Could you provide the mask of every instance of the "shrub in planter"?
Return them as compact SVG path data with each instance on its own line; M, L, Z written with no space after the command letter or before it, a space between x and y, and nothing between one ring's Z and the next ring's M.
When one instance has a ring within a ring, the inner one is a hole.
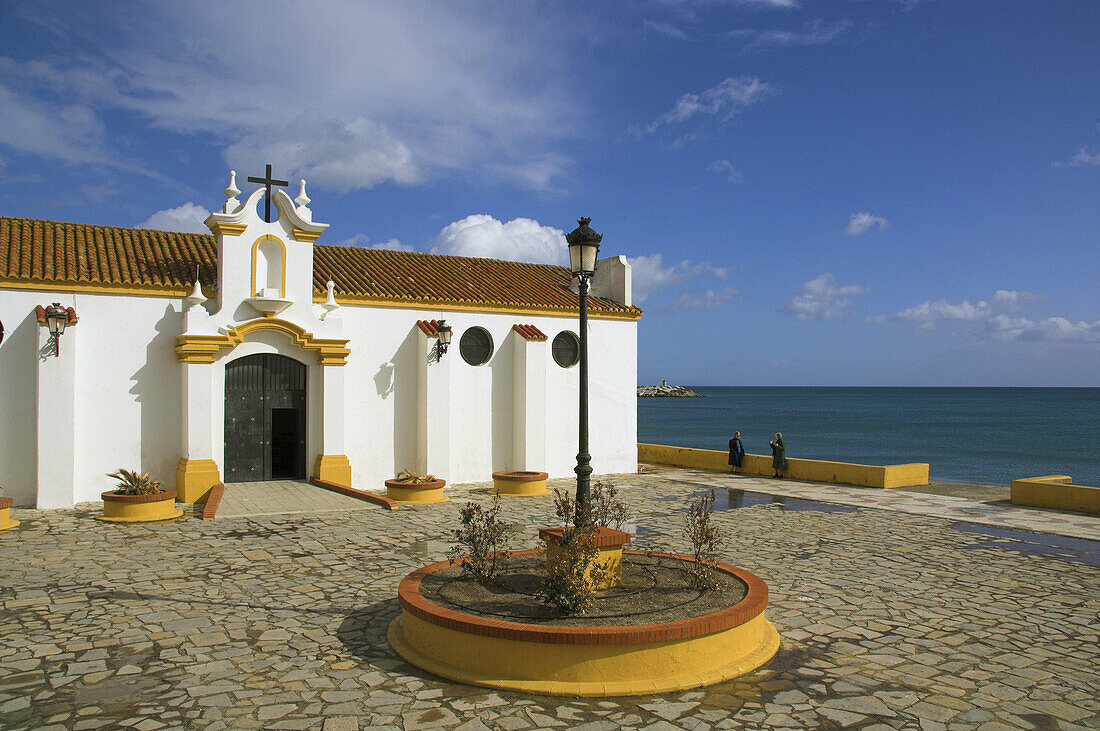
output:
M135 471L120 469L108 475L118 481L116 490L106 492L101 495L104 503L103 514L95 517L101 520L112 522L148 522L168 520L182 516L182 511L175 507L176 490L161 489L160 482L152 478L149 473L139 474Z

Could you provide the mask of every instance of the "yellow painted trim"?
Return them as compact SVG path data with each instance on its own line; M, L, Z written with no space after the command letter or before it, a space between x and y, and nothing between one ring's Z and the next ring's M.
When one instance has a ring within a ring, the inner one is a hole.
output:
M193 459L181 458L177 464L176 481L177 499L184 503L195 503L204 501L213 486L221 482L220 472L216 462L212 459Z
M105 501L103 505L103 514L94 517L100 521L128 523L133 522L153 522L173 519L182 516L182 510L176 508L174 500L161 500L161 501L141 503L128 503Z
M929 465L925 463L881 466L875 466L817 460L787 458L788 468L782 475L792 479L882 488L927 485L929 481ZM683 447L638 443L638 461L682 467L730 472L727 451L694 449ZM773 475L771 456L746 454L738 474L758 475L768 477Z
M248 224L220 223L216 221L209 226L212 232L215 236L225 235L234 236L238 236L244 233Z
M280 297L286 297L286 276L288 252L286 244L279 238L272 234L266 234L256 239L252 246L251 281L250 296L258 296L260 293L257 288L257 262L258 248L261 243L266 240L273 240L279 243L282 249L282 267L281 276Z
M423 504L447 502L450 499L443 494L444 487L429 489L415 489L387 486L387 497L399 503L410 503Z
M536 643L470 634L429 623L404 610L390 625L387 638L392 648L410 663L439 676L467 684L526 693L567 696L591 696L645 695L686 690L725 681L752 671L768 662L779 648L780 636L763 613L746 623L720 632L690 639L632 645L575 645Z
M346 487L352 486L350 461L346 455L318 455L315 461L313 473L314 478Z
M442 299L382 298L350 294L340 294L340 305L351 305L434 310L443 309L452 311L475 312L484 312L519 315L547 315L552 316L571 315L576 316L577 312L576 308L542 307L526 305L492 304L483 304ZM633 321L640 321L641 313L590 311L588 315L590 319L624 320ZM320 294L314 292L313 303L323 303L327 297L327 293Z
M219 350L235 347L240 344L249 333L261 330L274 330L288 335L296 346L304 350L316 353L321 365L345 365L350 351L347 347L348 340L319 338L295 324L273 317L264 317L248 321L234 327L227 328L224 335L186 334L177 336L175 351L180 362L191 363L213 363Z
M20 521L13 519L10 514L10 508L0 509L0 530L6 530L14 528L20 525Z
M340 294L340 305L419 309L443 309L459 312L484 312L515 315L575 316L577 310L570 308L541 307L514 305L482 304L449 300L400 298L386 299L358 295ZM190 287L174 287L162 285L118 285L106 283L58 282L42 280L31 281L0 278L0 288L23 289L41 291L79 292L171 297L185 297L191 293ZM589 319L640 321L641 314L613 312L602 312L589 310ZM324 303L328 293L314 291L312 298L313 303ZM203 288L203 292L208 298L216 296L217 289Z
M524 482L509 480L502 480L494 478L494 490L496 494L507 496L536 496L549 494L546 484L546 480L540 480Z
M1072 477L1065 475L1049 475L1045 476L1012 480L1010 486L1012 504L1100 514L1100 487L1072 484Z
M321 232L311 232L296 228L292 230L293 237L296 241L307 242L313 242L317 240L321 234Z
M162 285L143 285L75 282L69 281L37 280L31 281L8 278L0 278L0 288L8 289L31 290L43 292L74 292L148 296L173 297L182 297L190 294L191 289L187 287L178 288ZM208 290L204 288L204 292L216 292L216 290Z

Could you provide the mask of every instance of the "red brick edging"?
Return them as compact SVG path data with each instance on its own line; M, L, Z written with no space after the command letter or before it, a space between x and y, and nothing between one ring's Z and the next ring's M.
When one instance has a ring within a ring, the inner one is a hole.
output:
M442 561L421 568L407 575L399 584L398 596L402 609L427 622L449 629L474 635L549 644L596 645L637 645L658 642L689 639L713 634L742 625L762 614L767 606L768 588L763 581L746 570L726 564L716 564L719 570L737 577L747 585L747 593L744 599L735 605L706 615L673 622L617 627L602 626L590 627L546 626L497 620L459 612L437 605L421 595L419 590L421 581L428 575L451 565L450 561ZM652 555L691 561L688 557L671 554L647 552ZM541 554L542 550L510 551L513 556ZM625 554L647 555L645 551L624 551Z
M499 471L492 473L493 480L498 480L512 482L530 482L546 480L548 477L548 473L535 471Z
M216 512L224 491L224 484L220 482L211 488L207 495L207 497L202 506L201 514L202 520L211 520L215 519Z
M599 548L623 545L632 541L631 534L601 526L597 526L596 530L594 546ZM539 537L548 543L560 543L565 528L540 528Z
M13 498L9 497L0 497L0 510L13 507Z
M385 496L376 493L360 490L315 478L311 478L310 482L314 485L343 495L378 504L392 511L397 510L399 506L397 502Z
M141 495L130 495L120 494L116 491L109 491L101 494L101 499L105 502L112 502L136 504L166 501L170 500L174 502L177 494L175 489L164 489L157 493Z

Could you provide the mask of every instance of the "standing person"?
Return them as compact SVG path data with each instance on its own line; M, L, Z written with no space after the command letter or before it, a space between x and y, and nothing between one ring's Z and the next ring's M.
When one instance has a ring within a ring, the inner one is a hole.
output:
M737 431L732 439L729 440L729 457L728 462L732 474L737 470L741 468L744 454L745 454L739 431Z
M783 476L780 473L787 470L787 463L785 455L785 445L781 433L776 433L774 441L770 442L773 456L772 465L775 472L774 477L779 478Z

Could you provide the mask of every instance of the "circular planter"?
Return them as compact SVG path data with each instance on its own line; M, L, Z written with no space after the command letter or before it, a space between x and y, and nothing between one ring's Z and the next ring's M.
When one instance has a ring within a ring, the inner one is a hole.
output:
M497 494L515 496L532 496L549 494L546 484L548 473L536 471L500 471L493 473L494 489Z
M135 522L153 522L169 520L182 516L182 510L175 507L176 490L168 489L152 495L122 495L115 491L104 492L101 496L104 504L102 515L94 516L99 520L124 523Z
M412 504L419 503L423 504L445 502L449 500L442 492L446 481L440 478L427 483L416 484L391 479L385 481L387 492L387 497L399 503L407 503Z
M17 527L21 522L10 517L10 510L13 505L13 499L9 497L0 497L0 531Z
M616 626L598 625L538 624L504 621L497 616L480 616L439 605L421 594L421 581L451 564L447 560L418 569L401 580L398 591L402 613L388 628L388 642L406 661L442 677L468 684L527 693L570 696L606 696L650 694L683 690L725 681L756 669L772 658L779 646L779 635L765 616L768 590L764 582L746 570L720 563L717 569L746 586L744 598L731 606L677 621ZM644 555L689 562L687 557L630 551L626 554ZM536 555L541 551L516 551L513 556Z

